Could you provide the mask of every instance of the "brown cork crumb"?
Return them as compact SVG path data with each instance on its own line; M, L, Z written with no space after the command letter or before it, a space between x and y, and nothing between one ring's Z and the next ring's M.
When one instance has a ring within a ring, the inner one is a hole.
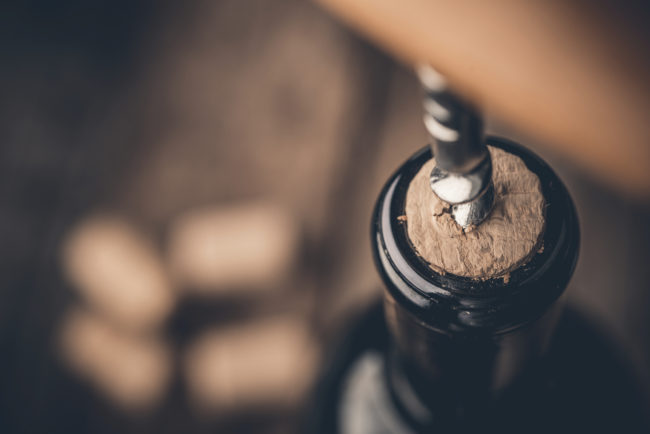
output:
M407 216L405 215L401 215L397 217L397 220L401 222L406 222L407 220Z
M475 225L469 225L468 227L464 228L463 229L464 233L468 233L473 231L478 227Z
M493 164L493 179L497 196L495 206L491 214L481 225L463 230L453 219L449 212L450 205L442 201L432 192L429 183L429 175L435 163L433 159L424 164L412 181L407 192L405 208L408 235L417 253L435 272L446 273L482 280L501 277L506 284L510 279L509 272L525 264L537 252L543 250L541 242L545 224L545 202L538 177L527 168L521 159L500 149L489 146Z

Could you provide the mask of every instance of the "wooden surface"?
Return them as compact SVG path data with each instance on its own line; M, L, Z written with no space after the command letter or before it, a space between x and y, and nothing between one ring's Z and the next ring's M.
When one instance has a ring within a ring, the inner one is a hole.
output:
M0 115L0 251L0 423L3 432L66 433L293 432L297 425L300 406L252 406L230 411L196 412L191 403L189 383L183 374L183 359L196 338L209 331L236 328L273 315L307 317L313 343L320 348L340 337L347 317L379 294L380 284L369 253L368 220L380 187L395 168L427 140L422 127L418 86L411 73L358 37L314 5L297 1L232 0L215 2L200 0L178 4L119 2L93 9L80 1L63 8L5 6L9 38L3 39ZM87 383L60 356L59 333L71 310L85 306L83 298L64 277L60 253L67 232L96 212L111 212L126 220L164 256L173 222L184 213L207 206L219 208L263 197L289 210L299 222L300 252L290 276L254 299L232 297L214 300L181 296L159 334L171 351L171 379L160 402L146 411L134 414L116 405L101 388ZM568 299L599 322L629 357L639 378L647 383L650 371L650 292L648 206L628 200L593 183L558 153L489 119L490 130L524 142L552 162L576 199L583 230L582 254Z

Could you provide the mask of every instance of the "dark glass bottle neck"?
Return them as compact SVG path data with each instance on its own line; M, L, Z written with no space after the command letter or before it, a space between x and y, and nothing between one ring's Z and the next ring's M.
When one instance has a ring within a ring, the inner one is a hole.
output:
M565 289L574 270L578 255L579 241L579 227L574 205L563 183L546 163L530 151L514 143L500 138L489 137L487 143L520 157L531 171L537 174L541 182L546 205L546 226L543 238L543 250L539 252L525 265L511 272L508 282L501 278L480 281L450 274L441 274L434 271L417 255L408 238L405 224L399 217L405 214L404 209L405 199L409 184L422 165L431 158L430 150L425 147L418 152L391 177L381 193L374 212L371 234L376 264L388 290L397 303L430 327L446 332L489 330L493 333L503 332L524 324L542 315Z
M486 142L518 156L540 179L546 204L546 226L543 238L543 248L528 263L512 272L507 282L502 278L479 281L449 274L442 275L431 269L417 254L409 241L405 225L398 217L404 215L405 198L410 182L425 162L431 158L430 150L425 148L418 152L391 177L380 195L373 218L372 231L373 250L377 266L386 286L385 309L391 343L398 374L405 377L418 398L433 412L447 406L443 413L471 413L475 415L487 406L491 396L542 355L553 327L553 307L567 286L577 261L579 244L579 230L575 208L565 187L549 166L533 153L518 145L502 139L491 137Z

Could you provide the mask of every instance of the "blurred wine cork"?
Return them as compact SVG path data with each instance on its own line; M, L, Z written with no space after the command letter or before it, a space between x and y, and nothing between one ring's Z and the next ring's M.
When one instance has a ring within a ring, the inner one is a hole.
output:
M82 222L74 228L64 242L63 257L64 270L68 279L87 301L121 327L132 329L147 329L159 325L169 314L174 304L173 294L161 260L154 248L148 241L126 222L120 219L111 217L94 217Z
M311 384L316 371L317 359L316 347L310 338L305 321L295 318L279 318L265 319L237 328L213 330L206 331L193 342L186 353L184 371L193 401L200 410L228 410L238 407L257 405L287 406L294 405L303 397Z
M275 285L288 275L293 265L297 253L299 237L297 224L290 214L282 208L267 202L253 202L232 206L217 206L191 211L181 216L171 227L169 248L170 268L176 282L188 290L203 293L220 293L234 288L263 289Z
M68 313L61 330L61 347L63 358L75 372L95 386L100 391L116 404L125 409L140 410L149 408L160 400L169 382L171 371L171 362L169 350L164 344L154 338L131 335L113 327L103 318L91 312L76 308Z

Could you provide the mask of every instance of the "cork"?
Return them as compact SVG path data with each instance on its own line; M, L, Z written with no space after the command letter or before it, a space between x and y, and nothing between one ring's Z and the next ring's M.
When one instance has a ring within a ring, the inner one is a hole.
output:
M135 331L153 330L160 326L168 317L174 308L176 300L161 256L151 241L135 227L126 220L118 216L97 214L84 219L70 231L63 242L62 261L63 269L68 280L86 302L116 325L126 330Z
M255 200L228 205L216 205L188 210L173 221L170 227L168 257L170 273L176 283L184 292L202 296L221 295L229 293L248 294L281 288L284 282L291 273L299 254L300 240L299 224L289 210L275 203L264 200Z
M463 230L453 219L450 213L450 205L442 201L432 192L429 182L430 173L435 163L434 158L425 163L409 185L406 198L405 215L399 217L407 226L408 236L417 253L435 271L481 280L502 277L507 283L510 272L525 264L542 248L542 241L545 224L545 203L539 178L527 168L520 158L501 149L489 146L493 167L493 179L496 196L494 209L485 221L478 226Z
M73 373L93 386L121 410L137 412L151 409L163 399L173 374L173 363L171 350L165 341L155 334L126 332L114 326L102 316L89 309L77 306L70 309L65 315L60 332L60 347L62 359Z
M189 345L183 359L183 371L186 378L191 404L199 411L226 411L244 407L271 405L280 406L291 406L303 399L310 386L318 368L318 352L310 336L307 322L299 315L284 315L259 319L234 327L205 330Z

